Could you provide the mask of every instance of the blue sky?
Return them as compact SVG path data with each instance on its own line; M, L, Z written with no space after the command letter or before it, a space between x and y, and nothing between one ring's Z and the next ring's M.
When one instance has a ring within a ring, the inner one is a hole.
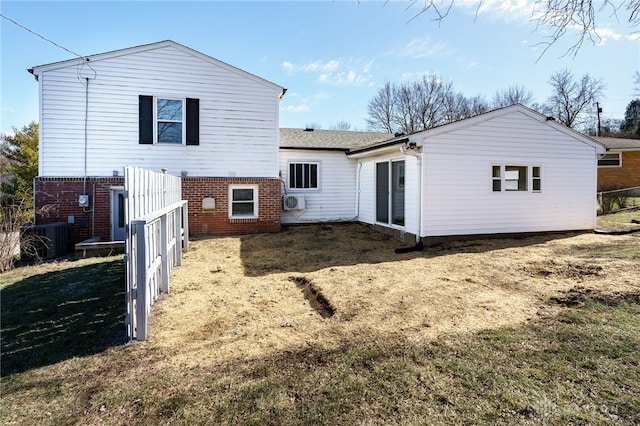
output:
M429 13L417 16L421 2L399 1L240 1L228 2L206 1L181 2L171 1L69 1L4 1L0 3L0 12L39 34L80 55L88 55L170 39L288 88L280 106L280 127L303 127L311 123L330 128L340 121L349 122L354 130L366 130L367 104L385 81L398 82L417 79L424 74L434 73L453 82L456 89L468 96L484 95L489 101L496 91L514 85L522 85L533 92L537 102L543 103L550 94L549 77L561 68L570 68L577 77L587 73L596 78L601 78L607 86L603 118L622 118L627 104L634 98L633 73L640 69L640 35L625 22L626 15L620 15L618 21L605 13L601 15L601 40L595 45L587 41L576 57L563 56L575 40L572 32L540 57L545 32L531 21L531 0L496 1L484 0L480 9L476 0L457 0L449 15L438 24ZM2 133L38 120L38 85L26 69L34 66L69 59L74 56L4 19L0 19L1 52L0 107Z

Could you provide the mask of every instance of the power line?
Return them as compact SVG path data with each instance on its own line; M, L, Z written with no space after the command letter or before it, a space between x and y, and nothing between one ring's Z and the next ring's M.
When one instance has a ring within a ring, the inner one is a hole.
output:
M8 17L1 13L0 12L0 17L1 17L11 22L17 26L27 31L32 34L37 36L59 48L80 58L84 58L84 56L70 50L39 34L23 25Z

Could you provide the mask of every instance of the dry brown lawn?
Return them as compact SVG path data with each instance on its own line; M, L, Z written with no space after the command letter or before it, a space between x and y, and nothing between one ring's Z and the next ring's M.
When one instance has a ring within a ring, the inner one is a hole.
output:
M638 292L640 288L640 234L622 236L559 234L524 238L452 242L429 248L422 252L397 254L393 251L404 244L359 224L328 224L288 227L278 234L209 238L192 241L190 251L184 255L183 266L175 270L171 278L170 294L161 298L153 307L149 341L136 345L132 352L144 351L144 356L155 355L159 369L169 366L176 368L210 367L228 362L253 359L288 350L299 350L308 346L334 348L346 340L365 341L368 337L401 335L417 344L442 335L524 323L533 319L554 314L557 307L548 303L550 299L566 297L569 292Z

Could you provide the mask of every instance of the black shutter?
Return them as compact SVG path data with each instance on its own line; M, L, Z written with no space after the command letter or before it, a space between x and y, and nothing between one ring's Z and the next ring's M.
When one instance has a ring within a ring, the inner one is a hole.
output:
M199 145L199 99L187 98L186 101L186 145Z
M149 96L139 95L139 144L153 144L153 97Z

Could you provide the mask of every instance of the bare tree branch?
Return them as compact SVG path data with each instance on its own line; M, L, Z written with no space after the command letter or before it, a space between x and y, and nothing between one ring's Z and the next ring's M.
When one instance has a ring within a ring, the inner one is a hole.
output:
M569 127L575 127L580 124L584 124L588 120L587 116L590 109L602 96L606 85L599 79L595 79L586 74L579 80L567 69L563 69L553 74L548 82L552 87L553 92L548 101L548 106L559 121Z
M601 42L601 37L598 31L599 20L598 15L606 14L618 20L618 14L627 15L626 20L633 27L640 27L640 0L535 0L531 10L531 20L536 23L536 31L549 30L550 34L543 38L547 39L533 45L544 47L538 59L542 57L545 53L561 39L568 37L570 33L576 32L576 40L567 50L563 56L576 56L585 42L589 41L594 44ZM419 7L419 11L408 21L410 22L423 15L430 14L436 22L440 23L448 16L455 4L455 0L409 0L407 8ZM483 4L483 0L477 0L474 22L480 14Z

